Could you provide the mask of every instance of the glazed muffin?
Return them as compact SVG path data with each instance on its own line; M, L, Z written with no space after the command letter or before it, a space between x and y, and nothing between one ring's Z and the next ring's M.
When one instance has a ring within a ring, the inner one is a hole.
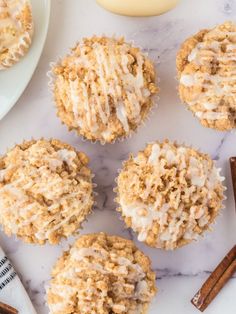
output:
M227 22L210 30L203 30L186 40L182 46L177 56L177 66L179 82L179 93L182 101L187 103L188 107L200 121L202 125L208 127L223 131L236 128L236 24L232 22Z
M50 314L86 314L90 313L99 314L132 314L136 313L141 314L147 313L149 304L156 292L155 283L155 274L151 271L149 258L136 248L133 242L129 240L115 236L110 236L103 233L91 234L80 237L70 249L64 253L58 261L52 271L52 278L47 293L47 297Z
M57 107L57 112L62 122L66 124L70 130L75 130L86 139L103 143L108 143L113 142L118 138L122 138L126 137L140 125L150 110L153 104L153 95L157 93L158 89L155 83L155 71L153 63L140 50L125 42L123 38L93 37L84 39L71 50L71 54L66 56L53 67L53 87L55 99Z
M31 45L33 33L33 21L32 16L31 5L29 0L0 0L0 70L5 69L10 67L17 62L25 55Z
M69 145L56 140L47 141L43 139L29 141L15 147L7 152L4 156L0 157L0 223L3 227L6 235L15 235L20 238L29 243L34 243L43 244L47 241L52 244L57 244L62 238L66 238L76 233L81 224L90 212L93 204L93 198L91 172L87 166L88 162L88 158L84 153L78 152Z
M135 158L131 155L128 160L124 162L123 167L118 177L116 190L117 194L116 202L120 205L118 209L121 213L126 225L134 230L138 235L138 240L143 241L150 246L158 248L169 249L174 249L185 245L198 238L205 230L209 229L209 225L214 221L222 206L223 194L224 188L222 184L223 178L208 155L199 152L189 147L178 145L165 140L162 144L157 142L147 145L144 151L140 151Z

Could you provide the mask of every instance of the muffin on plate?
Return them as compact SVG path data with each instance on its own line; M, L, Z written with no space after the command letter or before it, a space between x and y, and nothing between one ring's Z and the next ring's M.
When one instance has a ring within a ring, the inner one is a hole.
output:
M0 0L0 70L2 70L10 67L19 61L27 52L31 44L32 40L34 26L32 16L31 4L29 0Z
M90 169L87 167L88 159L84 153L78 152L68 144L63 143L58 140L46 140L42 139L29 141L16 146L7 152L4 156L0 157L0 223L3 227L6 235L15 235L20 238L29 243L34 243L43 244L47 241L52 244L57 244L62 238L66 238L76 233L81 224L92 209L93 201L93 194L92 177Z
M147 313L149 304L156 293L155 282L155 274L151 271L149 258L136 248L133 242L129 240L115 236L110 236L103 233L97 234L90 234L80 237L69 250L65 252L55 265L52 272L52 278L47 293L47 298L50 314L86 314L90 313L99 314L127 314L138 313L143 314Z
M158 248L169 249L175 249L196 240L205 230L209 229L209 225L214 221L222 205L224 188L222 184L223 178L208 155L199 152L189 147L167 141L162 143L156 142L147 145L145 149L139 152L136 157L130 156L128 160L123 163L123 167L118 176L116 189L117 195L116 201L119 205L118 209L121 213L126 225L134 230L138 235L138 240L143 241L150 246Z
M177 66L179 82L179 91L180 97L183 102L187 103L188 107L200 121L202 125L208 127L222 131L231 130L236 128L236 24L232 22L227 22L212 29L206 29L201 31L184 42L177 56Z
M126 42L121 38L97 37L95 36L91 38L85 38L72 49L70 54L61 59L53 68L52 79L53 88L57 109L57 113L63 123L67 125L70 130L75 130L86 139L103 143L109 143L113 142L118 138L123 138L129 136L144 120L153 105L153 97L157 92L155 68L153 64L141 50Z

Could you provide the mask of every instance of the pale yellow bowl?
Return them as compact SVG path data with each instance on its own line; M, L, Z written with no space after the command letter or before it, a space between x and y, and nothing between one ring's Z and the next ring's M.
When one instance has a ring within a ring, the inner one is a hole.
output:
M170 10L176 6L180 1L181 0L97 0L97 3L104 7L106 9L114 13L123 15L132 16L150 16L159 15L164 13Z

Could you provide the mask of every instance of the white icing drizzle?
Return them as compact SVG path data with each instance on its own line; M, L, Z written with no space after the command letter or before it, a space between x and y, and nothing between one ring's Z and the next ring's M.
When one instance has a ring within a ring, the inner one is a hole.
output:
M150 154L148 162L153 165L156 164L157 160L159 159L160 153L160 145L156 144L155 143L152 147L151 156Z
M114 282L111 288L115 294L118 294L120 298L138 300L141 302L149 302L151 295L146 279L146 275L141 266L125 257L119 256L116 253L110 252L100 248L90 247L89 248L85 247L79 248L73 247L70 251L71 260L80 263L75 268L69 267L64 271L57 275L57 281L53 283L50 289L53 293L63 298L62 300L49 304L50 312L48 313L55 313L58 311L62 311L71 304L73 306L73 297L77 294L77 290L76 286L80 287L83 286L86 292L85 294L79 294L78 301L78 305L80 305L81 313L87 313L91 311L91 307L95 296L97 301L107 296L106 292L98 291L93 285L86 283L83 284L83 279L77 275L81 272L85 272L90 270L94 270L108 276L110 275L119 277L123 276L128 279L128 283L120 284L119 281ZM126 307L121 304L117 304L110 301L107 308L125 311ZM143 308L141 304L138 304L136 309L131 311L127 309L127 314L141 314ZM131 289L135 288L132 294L125 292L125 287L127 284ZM108 261L118 266L109 268L109 263L104 262ZM61 283L65 279L70 280L70 283ZM99 306L98 302L95 306Z
M128 134L129 129L129 125L126 113L126 110L123 103L121 102L119 102L118 106L116 108L116 113L117 117L122 124L124 128L124 129Z
M115 108L116 117L120 122L125 132L128 133L130 128L129 123L129 119L133 119L138 123L141 118L140 116L141 106L151 94L148 90L144 88L143 66L145 57L142 56L140 52L137 55L137 63L136 74L131 73L129 67L129 56L130 45L125 43L118 45L115 39L110 38L108 45L103 45L98 42L93 43L93 56L91 54L86 54L86 48L84 43L80 44L81 55L77 59L75 56L70 65L72 67L85 68L87 72L84 79L84 83L79 82L78 78L74 80L69 80L72 109L79 127L87 127L95 134L99 131L98 118L105 125L107 125L111 116L111 103L110 98L113 100L112 103ZM132 109L128 116L125 99L129 101ZM83 110L86 112L86 121L82 118ZM79 104L84 104L84 109ZM104 133L105 137L109 135Z
M203 87L201 94L198 89L195 93L192 90L192 97L191 101L187 101L190 107L198 106L198 110L196 116L202 119L215 120L228 119L229 113L220 111L220 99L211 104L211 99L217 97L219 98L224 97L232 98L232 100L235 104L236 94L236 71L235 73L236 65L236 43L235 32L223 31L218 27L216 28L206 34L203 42L198 43L188 56L188 61L197 65L209 67L212 61L219 63L218 67L220 70L219 74L214 75L210 75L206 73L202 73L200 70L196 73L192 74L183 73L180 78L180 83L188 88L197 87ZM220 38L225 38L218 41L214 38ZM199 111L199 106L203 109Z
M73 106L73 112L75 117L77 121L81 121L79 119L79 111L78 109L80 101L79 93L77 88L78 80L73 80L75 81L70 80L69 85L70 83L70 95Z
M0 182L3 182L5 178L6 170L0 170Z
M206 88L210 88L213 84L216 89L216 94L220 96L224 94L225 90L225 86L222 87L221 85L228 82L234 82L236 78L236 75L235 75L228 77L217 75L210 75L206 73L194 73L196 74L188 75L182 75L181 78L180 82L184 85L190 87L200 84L202 84L202 86ZM236 89L234 87L231 92L233 96L233 93L236 93Z
M154 205L149 205L149 206L142 203L137 203L128 205L124 200L125 199L120 199L120 206L121 204L123 214L127 217L133 218L132 219L132 228L136 231L138 231L138 240L141 241L145 241L148 235L149 230L152 228L154 220L155 221L160 221L162 225L166 224L167 220L167 216L166 211L168 210L168 206L166 203L158 212L157 209L160 205L160 200L158 199ZM139 214L143 212L144 210L145 215Z
M224 112L196 112L195 115L199 118L203 119L212 120L227 119L229 114L230 113Z
M76 259L74 260L80 261L84 259L84 257L91 257L96 258L105 259L108 257L108 253L104 250L99 249L99 250L94 249L96 248L83 248L79 249L75 248L72 248L70 252L72 259Z
M215 104L208 102L204 103L203 104L204 108L207 110L212 110L217 108L217 104L213 103Z
M153 143L151 148L151 152L146 163L154 167L153 171L154 173L152 177L148 176L144 192L140 196L144 202L127 203L125 196L120 195L119 201L122 211L123 216L131 219L131 225L133 230L138 233L138 240L143 241L147 240L149 232L152 230L154 222L158 222L160 238L156 244L156 247L163 247L164 242L169 249L173 248L173 241L176 241L181 236L180 232L183 232L182 236L186 239L196 239L198 234L192 230L198 225L203 226L209 222L207 205L215 188L225 179L219 175L220 170L214 167L210 168L209 164L206 160L200 161L195 157L191 156L188 149L184 147L174 147L168 143L161 145L157 143ZM149 196L158 184L160 179L161 175L166 173L166 165L175 167L177 172L186 169L186 176L185 180L190 180L192 185L184 187L184 197L191 198L192 202L197 202L198 199L201 199L201 194L196 193L196 190L205 187L209 190L208 194L205 200L201 200L202 206L201 215L192 208L190 218L188 214L184 211L181 190L177 190L171 193L175 194L176 208L170 208L169 204L165 202L161 193L155 195L156 198L154 203L147 202ZM189 221L184 231L181 231L182 223ZM142 163L144 159L139 159L139 155L135 159L135 163ZM137 178L134 178L135 184ZM172 213L170 217L170 209ZM132 182L129 184L132 186Z
M182 76L181 74L180 83L187 87L193 87L196 83L195 77L196 76L192 75L183 74Z
M124 305L118 304L113 304L112 308L117 311L121 312L125 312L126 311L126 307Z
M75 151L73 151L66 149L62 149L57 151L57 154L61 160L66 162L69 166L71 166L75 165L74 161L77 155L76 155Z

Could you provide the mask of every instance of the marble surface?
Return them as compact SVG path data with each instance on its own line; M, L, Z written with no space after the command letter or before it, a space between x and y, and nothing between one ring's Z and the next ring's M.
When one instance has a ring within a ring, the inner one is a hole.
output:
M23 95L14 108L0 123L0 153L4 153L7 148L24 139L44 137L55 137L67 142L84 151L90 156L92 169L96 175L95 180L98 185L97 207L84 225L83 233L103 231L134 239L138 246L151 257L154 269L157 273L157 284L159 292L149 313L175 314L199 313L190 303L191 298L218 262L233 245L236 241L236 221L228 158L236 153L236 132L223 133L203 128L179 100L176 89L175 55L180 43L188 36L196 32L201 28L211 27L217 23L236 19L236 0L185 0L174 10L160 17L144 18L132 18L117 16L105 11L96 5L95 0L52 0L52 12L48 38L38 68ZM136 152L144 147L147 142L165 138L185 142L208 153L216 160L226 178L227 196L226 207L218 219L213 231L198 242L173 252L150 249L146 246L136 242L136 236L126 229L115 210L114 195L112 191L117 170L130 152ZM49 62L64 54L80 37L103 33L110 35L124 35L148 52L157 64L161 90L159 103L147 123L130 139L124 142L105 146L84 142L73 133L69 133L56 117L54 105L47 87L46 73L49 68ZM12 238L8 238L1 232L0 243L12 260L24 283L39 314L49 313L44 301L44 287L50 277L50 269L68 243L67 241L55 247L47 245L43 247L27 245ZM236 314L236 278L233 278L207 310L206 314Z

